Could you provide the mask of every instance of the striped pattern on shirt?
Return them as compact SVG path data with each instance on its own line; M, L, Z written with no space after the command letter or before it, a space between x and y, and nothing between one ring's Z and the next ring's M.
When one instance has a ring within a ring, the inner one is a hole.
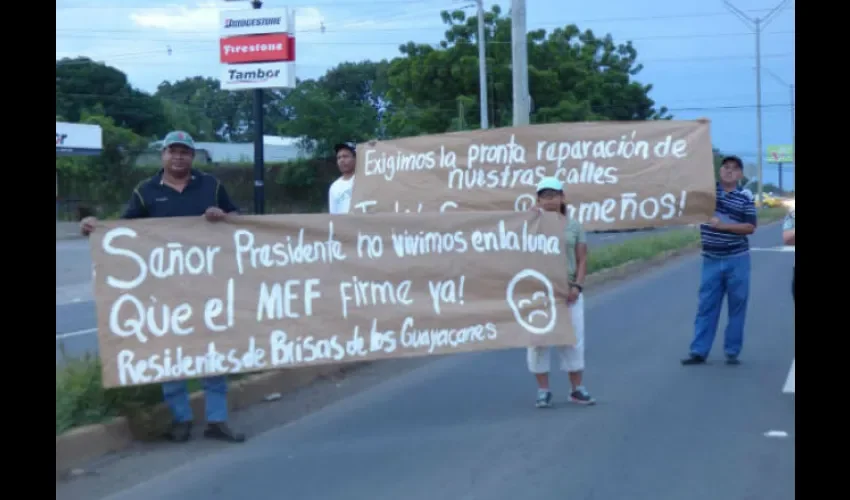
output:
M750 195L739 188L726 192L718 182L716 190L717 199L715 215L722 223L740 224L747 223L757 226L757 214L753 199ZM702 254L712 257L728 257L747 253L749 249L749 242L747 236L719 230L703 223L701 227Z

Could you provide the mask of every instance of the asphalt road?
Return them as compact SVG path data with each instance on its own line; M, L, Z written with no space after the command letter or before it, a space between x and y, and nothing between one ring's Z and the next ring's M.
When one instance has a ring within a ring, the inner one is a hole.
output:
M91 287L91 262L88 241L82 239L56 241L56 358L58 364L66 357L76 358L88 353L95 353L97 349L96 326L96 316ZM591 248L600 248L607 245L621 243L629 239L649 234L659 233L669 228L664 228L651 231L597 234L588 234L588 242Z
M694 254L605 291L589 295L587 302L587 386L600 402L594 407L576 407L565 403L568 381L563 373L552 374L556 408L543 410L534 409L535 384L526 368L522 349L444 357L280 428L252 437L243 445L226 445L108 498L112 500L320 499L335 500L475 500L563 500L783 500L795 498L795 397L781 392L794 356L794 308L789 289L794 252L754 251L745 347L738 366L727 366L721 362L724 315L709 365L680 367L692 334L700 258ZM754 247L777 247L781 230L775 225L764 228L752 238ZM786 431L787 437L766 437L768 431Z

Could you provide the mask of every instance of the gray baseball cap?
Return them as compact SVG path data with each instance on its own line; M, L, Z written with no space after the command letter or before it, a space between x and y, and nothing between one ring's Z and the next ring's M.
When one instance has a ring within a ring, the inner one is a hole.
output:
M195 149L195 144L192 137L187 133L183 131L172 131L166 135L164 139L162 148L164 149L176 144L182 145L189 148L193 150Z

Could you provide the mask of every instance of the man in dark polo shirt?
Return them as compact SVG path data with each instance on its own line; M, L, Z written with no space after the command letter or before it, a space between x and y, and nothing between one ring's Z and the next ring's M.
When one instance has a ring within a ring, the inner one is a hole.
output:
M748 236L754 232L757 226L757 213L751 195L737 187L743 175L743 164L739 157L730 156L723 158L720 170L720 180L716 188L717 201L715 215L708 223L701 225L702 258L701 282L698 294L698 309L695 321L695 332L688 357L682 360L683 365L704 364L714 342L724 296L727 300L728 322L725 333L724 348L727 364L734 365L740 363L738 358L743 346L743 338L750 284L750 260Z
M219 181L216 177L191 169L195 151L194 142L190 135L181 131L174 131L165 136L161 154L163 169L152 177L142 182L134 189L122 218L131 219L155 217L204 216L209 222L222 220L229 214L235 215L238 210ZM245 439L244 435L233 431L228 425L227 383L226 376L203 378L205 397L207 427L204 432L205 437L233 442L241 442ZM162 384L164 399L174 415L173 425L166 436L173 441L184 442L190 438L193 416L186 381L170 381ZM97 220L91 216L81 221L81 231L86 236L96 229Z

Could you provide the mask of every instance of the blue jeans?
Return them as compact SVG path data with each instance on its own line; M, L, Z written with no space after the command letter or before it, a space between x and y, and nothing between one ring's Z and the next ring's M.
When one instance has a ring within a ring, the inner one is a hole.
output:
M737 357L742 349L745 320L749 293L751 262L749 253L730 257L720 258L703 256L701 280L698 296L699 303L695 323L695 335L690 347L691 354L707 357L712 347L715 337L724 296L727 298L728 320L724 341L724 353L730 357Z
M228 412L227 393L228 389L226 377L220 376L202 379L205 394L206 420L209 423L227 422ZM174 422L188 422L194 420L190 403L186 380L166 382L162 384L164 398L174 417Z

